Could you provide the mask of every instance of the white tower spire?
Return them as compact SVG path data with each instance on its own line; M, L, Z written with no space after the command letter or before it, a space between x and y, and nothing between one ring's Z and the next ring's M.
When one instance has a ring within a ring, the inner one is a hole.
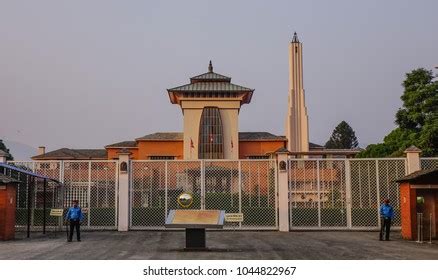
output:
M288 150L292 152L309 152L309 135L307 109L305 103L305 95L303 85L303 67L302 48L302 44L299 40L296 31L289 46L289 82L288 105L288 113L286 121L286 136L288 140Z

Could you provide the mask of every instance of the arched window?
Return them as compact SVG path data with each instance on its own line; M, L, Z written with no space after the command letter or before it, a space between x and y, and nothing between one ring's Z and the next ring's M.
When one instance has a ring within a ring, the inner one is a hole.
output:
M204 107L200 122L199 137L198 159L224 159L223 146L223 128L220 115L220 110L216 107Z

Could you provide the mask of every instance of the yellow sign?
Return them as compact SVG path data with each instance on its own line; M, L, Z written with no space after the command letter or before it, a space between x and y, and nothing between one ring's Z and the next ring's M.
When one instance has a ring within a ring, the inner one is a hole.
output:
M243 222L243 213L226 213L225 216L225 222Z
M50 216L61 217L63 216L64 209L51 209L50 214Z
M214 210L175 210L175 215L173 221L174 224L210 224L215 225L218 223L220 215L220 211Z

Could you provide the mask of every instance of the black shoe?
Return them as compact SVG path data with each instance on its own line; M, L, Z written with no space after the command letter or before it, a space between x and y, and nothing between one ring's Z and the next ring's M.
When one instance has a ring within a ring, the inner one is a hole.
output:
M76 241L81 242L80 238L79 240Z
M72 240L70 239L68 239L67 242L72 242Z

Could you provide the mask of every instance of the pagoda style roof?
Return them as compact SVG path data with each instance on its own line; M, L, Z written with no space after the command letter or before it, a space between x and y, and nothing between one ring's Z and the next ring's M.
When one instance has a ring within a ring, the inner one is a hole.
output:
M230 82L231 80L231 78L217 73L212 72L209 72L190 78L190 82L192 83L201 82Z
M231 78L227 76L213 72L213 68L211 60L207 72L190 78L190 83L172 88L168 89L167 90L170 99L173 104L181 104L181 99L191 99L191 100L199 98L206 99L204 98L219 99L230 99L239 100L242 104L246 104L250 103L254 89L238 85L231 83Z
M254 90L249 88L248 88L230 83L231 82L195 82L197 83L192 83L170 89L167 91L176 92L231 92L239 92L246 91L251 92Z

